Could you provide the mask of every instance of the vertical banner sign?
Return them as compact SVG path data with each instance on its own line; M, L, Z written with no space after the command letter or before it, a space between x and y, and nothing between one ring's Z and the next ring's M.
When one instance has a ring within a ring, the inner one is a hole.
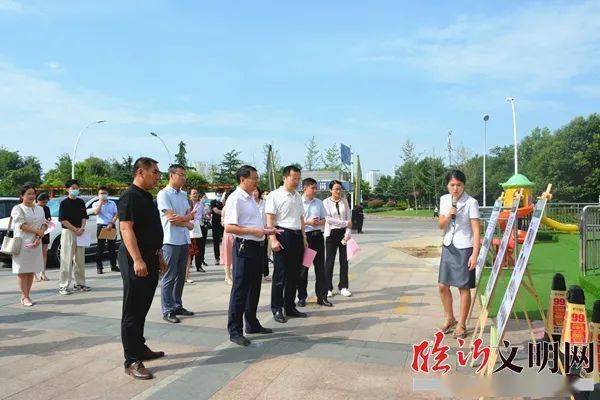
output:
M492 243L493 237L501 207L502 207L502 198L500 198L495 201L493 209L490 217L488 223L484 238L482 247L479 254L477 261L476 270L476 286L478 286L480 279L490 247Z
M351 151L350 147L343 144L341 144L340 147L341 162L346 165L350 165L352 163L351 156Z
M550 334L555 335L561 335L563 331L564 320L566 311L566 292L557 290L551 290L550 297L549 311L547 321L547 329Z
M537 233L545 207L547 203L547 199L543 198L537 202L525 239L524 243L519 255L510 279L508 287L504 295L497 317L497 328L499 341L502 338L508 317L513 308L516 297L523 278L526 267ZM493 342L492 347L498 344Z
M514 198L510 213L498 252L495 259L489 279L487 283L482 309L486 309L488 305L495 288L502 262L504 258L513 229L517 214L517 209L521 198L521 194L517 193Z

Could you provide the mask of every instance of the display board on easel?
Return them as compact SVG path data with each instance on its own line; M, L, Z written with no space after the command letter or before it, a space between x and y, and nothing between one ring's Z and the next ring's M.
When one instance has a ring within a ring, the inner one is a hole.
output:
M530 222L522 248L519 254L513 270L511 276L507 289L504 294L497 316L495 325L490 336L491 337L490 346L495 349L493 357L490 357L490 361L488 365L488 373L492 372L498 353L497 349L498 344L502 342L505 332L507 321L512 311L519 292L520 287L524 284L523 279L525 275L528 262L537 234L546 205L551 198L550 190L552 185L548 185L546 190L539 199L535 206L532 218ZM539 305L539 298L531 286L526 289L535 297ZM527 313L525 315L530 330L533 338L533 331L530 319ZM540 317L544 317L542 312Z
M492 268L490 276L488 280L484 294L480 298L481 309L479 317L473 334L473 338L481 337L486 324L489 312L488 308L497 283L498 278L502 263L504 259L508 246L517 215L517 211L522 195L522 191L518 191L514 196L505 230L494 262Z

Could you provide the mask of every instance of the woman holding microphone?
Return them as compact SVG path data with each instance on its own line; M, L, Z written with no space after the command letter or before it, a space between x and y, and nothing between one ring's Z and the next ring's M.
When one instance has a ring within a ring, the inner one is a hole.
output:
M441 197L440 202L439 228L444 231L443 247L441 256L438 281L440 296L447 319L440 329L443 333L450 333L454 328L454 336L463 339L466 335L466 322L471 302L471 289L475 287L475 269L479 252L480 242L479 208L477 200L465 193L466 178L463 172L454 169L446 175L446 182L449 193ZM455 319L453 309L453 298L449 287L458 287L460 295L460 302L459 321Z

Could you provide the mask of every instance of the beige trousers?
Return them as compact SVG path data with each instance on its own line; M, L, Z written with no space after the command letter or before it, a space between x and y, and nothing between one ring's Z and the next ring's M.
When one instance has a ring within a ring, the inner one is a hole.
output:
M77 247L76 235L73 231L66 229L62 229L61 238L60 261L59 288L70 287L73 275L74 277L75 285L85 285L85 247Z

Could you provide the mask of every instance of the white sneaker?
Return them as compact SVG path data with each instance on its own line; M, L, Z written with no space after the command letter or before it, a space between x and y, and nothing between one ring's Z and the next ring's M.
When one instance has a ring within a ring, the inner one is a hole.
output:
M189 284L196 282L195 281L191 279L186 279L186 281L185 282Z
M333 295L333 293L330 289L327 293L327 297L332 297Z
M72 294L72 292L69 288L65 287L59 289L59 294L62 295L68 295Z
M342 288L340 292L342 296L347 297L349 297L353 294L346 288Z

